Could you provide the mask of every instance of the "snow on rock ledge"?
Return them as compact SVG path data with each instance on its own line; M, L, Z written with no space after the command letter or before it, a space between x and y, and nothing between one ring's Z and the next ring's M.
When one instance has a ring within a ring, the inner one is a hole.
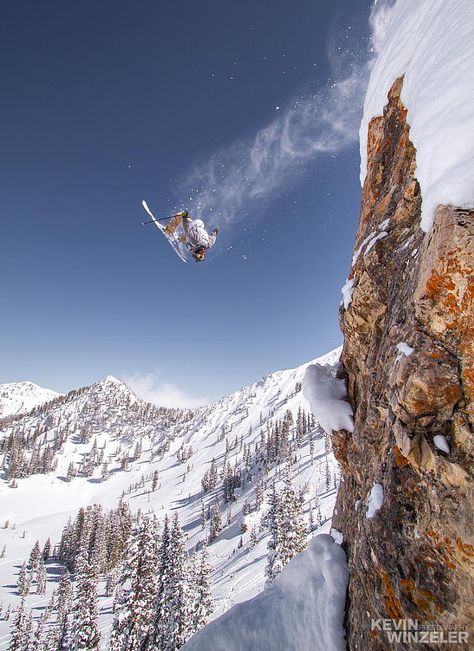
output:
M420 184L423 199L421 221L423 231L430 230L437 205L443 204L472 209L474 205L474 161L473 152L474 116L474 2L469 0L398 0L393 7L387 7L387 3L381 3L372 16L374 32L373 41L376 58L371 74L364 106L364 112L360 130L361 184L365 179L367 168L367 150L368 124L373 117L382 115L389 89L397 78L404 76L401 100L408 111L407 120L410 126L410 138L416 149L417 168L416 176Z
M329 535L321 534L312 539L307 550L296 556L283 570L280 576L261 593L252 599L237 605L197 633L183 648L187 651L291 651L345 651L346 645L343 626L348 570L344 551Z
M345 430L353 433L353 413L351 405L347 401L347 393L345 381L334 377L335 371L334 367L313 364L308 367L303 382L303 394L310 404L313 414L327 434L331 435L332 431Z
M379 511L383 504L384 494L384 490L382 484L376 483L372 488L369 497L367 507L366 517L369 519L373 518L375 514Z

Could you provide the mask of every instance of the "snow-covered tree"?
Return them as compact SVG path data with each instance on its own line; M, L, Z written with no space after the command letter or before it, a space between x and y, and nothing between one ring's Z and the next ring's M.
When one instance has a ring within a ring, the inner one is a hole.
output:
M51 641L51 636L48 635L46 624L49 614L46 609L37 620L33 630L30 645L28 648L28 651L47 651L49 644L52 640Z
M73 620L72 635L73 645L72 649L75 651L98 651L99 647L100 635L98 627L97 587L98 577L98 572L96 566L88 560L86 553L83 550L77 560L76 567L76 573L75 592L73 606Z
M12 629L12 634L8 651L27 651L31 642L32 630L32 617L31 612L26 612L25 600L23 597L13 620Z
M51 556L52 547L50 538L48 538L43 548L42 554L42 558L44 562L47 562Z
M19 576L17 582L17 589L20 596L24 597L28 594L30 589L31 579L30 575L27 569L26 562L23 563L20 569Z
M46 593L46 589L47 577L46 570L44 562L42 558L40 558L37 565L36 576L36 582L37 584L36 589L36 593L41 595Z
M66 476L66 479L69 483L74 478L77 476L77 470L75 464L71 461L69 464Z
M257 544L258 541L256 528L257 527L253 526L250 533L250 548L254 548Z
M167 640L164 648L168 651L174 651L182 646L191 635L193 631L192 609L194 601L194 597L188 561L183 534L179 522L178 514L175 512L170 540L170 554L173 560L173 565L168 588L168 594L170 610L170 618L165 635Z
M135 526L127 548L126 558L120 580L120 586L114 609L115 614L109 646L110 651L144 651L152 648L153 630L155 612L157 585L156 571L158 558L158 532L156 518L140 516Z
M204 544L195 572L194 587L194 602L192 610L193 621L192 624L193 633L201 628L206 624L210 614L212 613L214 606L209 583L209 578L211 570L208 559L208 552L206 544Z
M28 565L29 569L33 572L37 569L39 561L41 557L41 553L39 543L39 541L37 540L30 554Z
M57 600L56 607L58 620L63 620L70 610L73 596L73 588L69 571L65 568L62 574L57 592Z
M220 508L218 499L216 501L212 510L210 522L210 528L209 541L211 542L215 539L222 529L222 520Z
M155 641L156 648L162 651L175 651L180 648L193 633L193 615L194 593L188 560L184 542L184 535L180 527L178 513L174 514L171 530L166 519L161 540L158 568L159 572L155 620Z
M116 591L119 575L118 568L115 568L108 572L106 579L105 590L106 596L110 597L114 596Z
M268 515L268 520L270 528L270 540L268 544L268 563L266 569L266 574L269 581L273 580L294 555L304 550L306 546L307 531L301 515L302 508L291 482L289 467L287 466L285 470L283 489L278 493L274 483L270 501L270 507Z
M258 480L256 485L255 492L255 509L258 511L263 503L264 501L264 491L263 482L262 480Z

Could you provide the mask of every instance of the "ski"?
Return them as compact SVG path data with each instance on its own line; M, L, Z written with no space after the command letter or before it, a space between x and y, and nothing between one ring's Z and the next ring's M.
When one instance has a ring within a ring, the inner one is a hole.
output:
M175 252L183 262L187 263L184 246L174 235L172 236L167 235L166 231L153 214L147 204L145 200L142 200L142 206L150 216L153 222L156 226L163 234Z

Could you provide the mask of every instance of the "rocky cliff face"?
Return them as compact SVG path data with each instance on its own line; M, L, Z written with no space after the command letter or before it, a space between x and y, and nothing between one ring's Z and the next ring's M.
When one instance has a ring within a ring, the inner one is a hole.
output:
M416 177L416 152L410 141L409 116L399 97L403 79L398 79L391 88L383 117L374 118L369 125L368 168L350 278L355 282L349 307L341 312L341 324L345 339L341 374L347 378L349 398L354 410L354 433L334 432L334 450L344 472L333 523L343 533L351 571L346 625L350 650L440 648L435 646L389 642L387 633L372 624L372 620L409 618L470 629L474 620L474 542L472 512L473 496L472 474L474 407L474 213L451 206L438 206L433 227L427 235L419 228L422 197ZM383 502L380 509L370 495L375 484L383 487Z

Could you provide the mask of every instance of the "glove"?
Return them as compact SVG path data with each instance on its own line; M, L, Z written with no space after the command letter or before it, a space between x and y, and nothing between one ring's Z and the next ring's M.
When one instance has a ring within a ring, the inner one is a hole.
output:
M219 228L217 227L216 226L212 232L212 234L213 234L217 235L219 232Z

